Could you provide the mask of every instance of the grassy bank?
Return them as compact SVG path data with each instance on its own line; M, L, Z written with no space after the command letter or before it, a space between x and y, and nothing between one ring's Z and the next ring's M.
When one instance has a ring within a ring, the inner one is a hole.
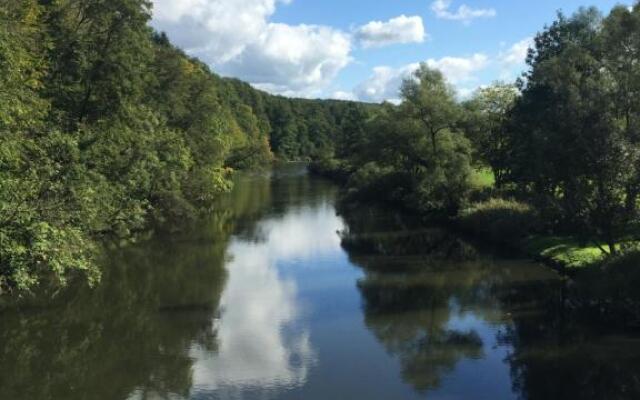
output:
M517 201L497 198L492 198L486 201L476 203L461 212L459 216L455 218L456 226L465 232L484 240L508 246L524 253L537 260L541 261L568 272L600 263L604 261L605 255L596 243L585 243L572 236L559 236L544 233L543 225L537 212L531 206Z
M456 217L452 218L453 225L464 233L486 242L506 246L565 273L573 274L579 270L605 263L607 257L599 247L607 247L602 244L584 242L573 236L546 233L538 212L531 206L515 200L496 197L491 197L486 200L474 203L463 209ZM328 178L340 183L346 183L352 174L351 167L344 161L331 159L310 164L309 169L311 173ZM482 193L490 193L495 191L495 177L489 168L479 168L474 170L470 178L473 191L483 198Z

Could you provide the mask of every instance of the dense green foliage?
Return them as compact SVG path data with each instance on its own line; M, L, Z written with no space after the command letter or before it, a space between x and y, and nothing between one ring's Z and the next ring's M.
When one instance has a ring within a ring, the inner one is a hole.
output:
M554 214L562 228L579 233L590 240L606 242L608 252L615 253L618 245L638 219L637 207L640 178L639 163L640 149L638 124L640 112L635 85L640 84L640 71L636 66L640 49L640 6L631 10L617 6L605 20L595 9L584 9L569 19L561 15L556 22L537 36L535 46L528 58L530 69L521 85L522 94L514 108L507 128L511 134L508 178L550 216Z
M492 198L487 201L474 204L460 213L459 222L466 231L477 233L482 237L498 243L506 243L512 245L516 245L538 227L538 217L535 210L529 205L512 200L508 200L497 198Z
M294 100L271 96L236 80L224 79L212 73L207 66L171 45L165 35L154 33L148 25L151 3L146 0L28 0L15 2L0 0L0 292L31 289L43 283L64 284L71 276L84 275L92 284L101 278L95 259L98 240L104 238L128 241L152 226L172 226L167 222L187 220L212 209L218 196L232 187L228 176L232 169L256 167L271 162L274 156L285 160L304 159L332 151L343 129L366 112L362 105L336 101Z
M386 104L367 120L365 135L354 129L346 144L335 146L344 150L342 160L325 159L314 168L330 175L348 175L348 190L351 197L361 199L373 198L390 202L422 212L445 212L456 214L471 187L472 173L472 146L457 126L462 111L455 99L455 94L440 72L424 65L409 79L405 80L401 92L403 102L398 106Z
M460 219L485 236L548 234L570 238L587 249L610 255L635 245L638 239L640 178L640 4L632 7L615 7L609 16L603 17L596 8L582 9L570 18L559 13L557 20L538 34L527 58L528 70L515 84L500 83L481 89L469 100L460 102L440 73L423 65L401 88L401 105L387 104L369 120L365 134L350 153L318 163L314 169L346 179L350 198L391 200L420 213L445 212L452 216L465 209ZM496 199L474 205L469 204L486 200L492 194ZM539 215L541 223L533 223L534 215ZM494 188L482 183L494 181ZM516 198L513 203L500 198Z
M464 114L462 125L465 132L474 145L474 159L477 164L489 166L492 172L497 186L501 187L505 182L508 156L509 152L508 141L508 136L504 128L510 112L518 98L517 88L513 85L498 83L492 86L478 90L474 97L463 104Z
M367 105L352 102L291 99L265 94L238 80L218 77L204 64L171 45L166 36L148 27L151 3L145 0L27 0L0 4L0 291L32 289L45 281L63 285L70 276L83 275L93 284L101 277L94 260L101 238L127 242L151 227L168 227L213 209L220 194L231 188L230 171L264 165L273 160L318 160L312 168L346 182L348 198L384 200L421 213L454 216L465 210L467 221L490 221L497 214L496 233L520 225L589 243L609 255L636 242L640 188L640 6L615 8L607 18L594 9L583 9L570 18L562 16L538 34L527 60L529 69L516 84L499 84L479 90L472 99L462 102L440 72L423 65L401 85L401 104ZM531 207L545 224L522 224L522 213L501 200L471 206L491 195L515 198Z

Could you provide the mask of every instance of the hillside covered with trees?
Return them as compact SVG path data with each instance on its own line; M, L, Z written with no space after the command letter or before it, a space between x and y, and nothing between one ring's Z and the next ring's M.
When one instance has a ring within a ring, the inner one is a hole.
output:
M217 76L203 63L173 46L165 35L150 29L151 2L144 0L0 1L0 292L32 290L44 282L59 285L78 275L96 284L101 274L94 257L102 240L128 241L152 227L173 226L172 222L188 220L214 208L217 197L230 189L231 170L253 168L278 160L302 160L333 152L333 144L343 131L365 116L369 106L337 101L294 100L265 94L242 82Z

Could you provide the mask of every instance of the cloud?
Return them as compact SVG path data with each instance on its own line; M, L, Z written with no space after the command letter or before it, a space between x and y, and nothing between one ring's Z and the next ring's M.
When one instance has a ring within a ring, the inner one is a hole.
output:
M337 100L354 101L358 99L356 94L352 92L344 91L336 91L332 93L330 97L333 99Z
M166 32L172 40L188 51L209 55L208 61L218 63L225 62L241 53L246 45L252 42L263 33L268 24L267 20L275 11L277 3L285 3L289 1L275 0L153 0L153 18L152 25L157 29Z
M445 76L449 82L455 85L466 82L476 80L474 73L487 67L490 64L489 57L481 53L477 53L469 57L445 57L437 60L433 59L430 59L426 62L429 67L440 70Z
M534 45L534 39L530 37L515 43L510 47L504 51L500 52L497 58L499 67L499 79L503 81L511 81L521 74L523 69L525 68L526 57L527 57L529 48Z
M413 16L409 17L402 15L386 22L378 21L372 21L356 29L355 36L364 48L375 47L381 47L393 44L418 43L422 43L426 37L423 21L420 16Z
M399 91L402 81L412 75L419 67L420 63L413 63L397 68L383 66L375 67L371 77L357 86L354 92L361 101L374 102L389 101L399 103ZM425 62L429 67L440 70L445 76L449 82L460 89L463 95L473 89L467 87L469 83L477 82L476 72L483 70L491 64L489 57L480 52L469 57L446 57L439 59L430 59ZM467 83L465 87L460 86Z
M534 45L534 40L532 37L528 37L512 45L507 51L500 54L499 58L502 63L509 66L519 65L524 63L528 54L528 50Z
M183 48L191 55L198 57L224 75L237 77L253 84L257 87L279 94L311 97L320 92L351 60L351 38L349 34L330 27L314 25L291 25L269 22L278 4L287 4L291 0L154 0L154 6L152 26L156 29L167 33L174 43Z
M355 93L360 101L375 102L389 101L397 103L399 100L399 90L403 80L411 76L411 74L419 68L419 63L414 63L398 68L393 68L385 66L374 67L372 76L358 85L355 89Z
M470 23L473 19L482 18L488 18L495 17L497 14L496 10L492 8L486 9L474 9L464 4L462 5L454 12L450 10L452 0L437 0L432 3L431 8L438 18L452 20L461 21L466 24Z
M257 41L246 46L243 52L233 59L220 66L220 72L240 77L263 89L282 94L289 92L305 92L311 94L329 84L341 70L350 62L351 42L348 35L340 31L325 26L305 25L292 26L283 24L270 23Z

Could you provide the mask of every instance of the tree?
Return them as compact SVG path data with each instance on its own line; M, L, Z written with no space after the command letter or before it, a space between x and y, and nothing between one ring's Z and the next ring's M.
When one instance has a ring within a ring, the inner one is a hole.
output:
M342 118L335 143L336 148L335 153L338 158L345 158L359 151L359 147L363 142L365 138L365 128L368 117L368 113L364 110L362 106L355 104L348 104L346 110Z
M360 151L351 158L356 171L351 180L352 190L368 197L378 196L401 204L417 211L456 213L467 197L471 170L471 148L467 139L454 129L458 111L454 92L447 84L442 74L423 65L412 78L405 80L402 87L402 104L395 106L388 104L376 113L367 125L366 131L370 132L359 147Z
M205 64L174 47L163 33L154 33L148 25L151 14L150 0L26 0L0 2L0 291L30 291L50 284L60 286L79 275L94 284L102 272L96 258L105 239L116 239L118 243L128 243L150 229L178 229L182 224L167 222L186 221L216 209L221 194L231 189L231 168L252 168L267 164L274 158L270 148L283 160L303 159L331 154L341 122L332 114L341 115L349 102L298 100L268 95L240 81L218 77Z
M69 274L84 271L92 282L98 279L98 271L90 261L93 247L84 230L76 223L86 210L79 201L86 192L87 184L82 167L73 164L78 160L77 137L64 136L54 130L47 130L44 119L49 109L49 102L40 95L44 85L43 80L48 64L42 55L46 46L46 40L42 30L43 9L34 1L4 3L0 10L0 102L0 293L16 289L26 291L51 278L64 283Z
M434 153L437 153L437 139L438 135L454 126L459 116L459 111L453 90L448 84L440 71L430 68L425 64L421 64L420 68L415 72L412 78L404 80L401 87L402 107L404 113L409 117L421 122L430 138Z
M637 196L635 190L638 174L639 150L620 121L616 96L618 80L606 70L607 61L600 49L602 18L595 9L580 11L568 20L561 15L554 24L538 35L535 46L528 59L530 70L522 84L523 94L516 104L510 126L510 179L523 191L536 198L543 210L556 210L561 227L598 244L605 242L608 248L601 247L604 252L616 254L619 242L627 235L638 217L634 206L630 207L626 203Z
M462 124L467 136L474 145L478 160L491 167L496 180L496 184L499 188L504 182L506 173L508 152L508 138L506 130L506 125L509 119L511 111L518 97L519 93L514 85L497 83L489 87L479 89L471 100L465 103L465 118Z

